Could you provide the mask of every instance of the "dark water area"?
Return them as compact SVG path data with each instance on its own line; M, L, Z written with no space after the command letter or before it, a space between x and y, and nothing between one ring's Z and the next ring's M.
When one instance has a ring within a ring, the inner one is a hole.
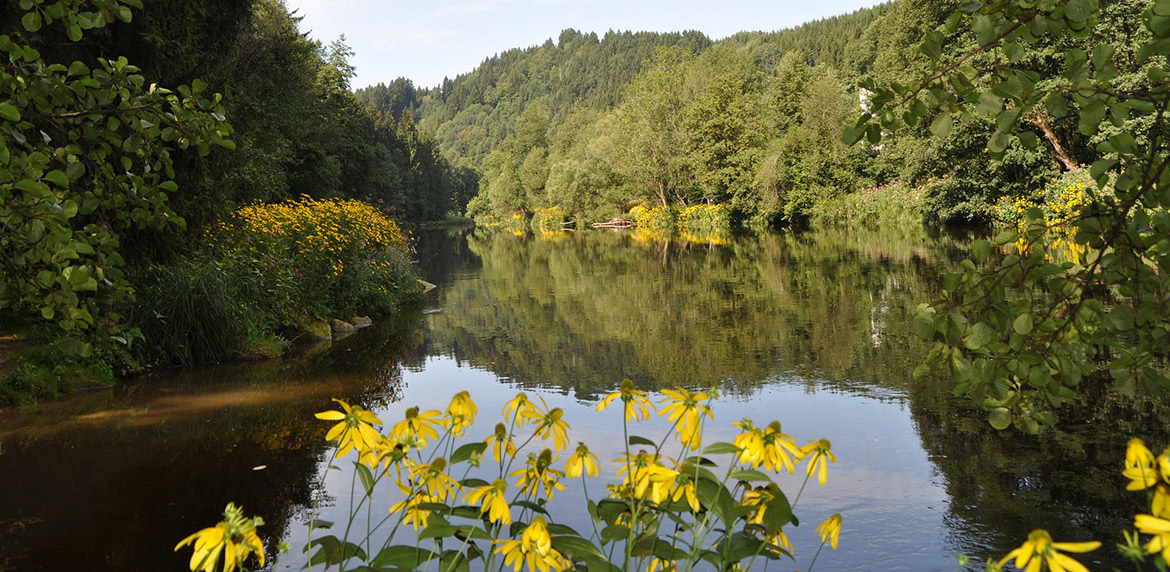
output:
M994 431L971 403L952 397L943 379L910 380L910 372L927 350L909 331L916 305L937 295L940 276L964 254L969 238L896 229L889 232L822 231L741 237L719 246L636 241L625 233L583 233L542 238L465 231L423 233L416 253L424 278L438 285L422 308L326 344L301 347L284 359L150 374L125 385L23 410L0 411L0 571L75 570L186 570L189 550L171 551L180 538L215 522L228 501L264 518L271 570L301 569L307 519L325 463L324 424L311 414L331 408L334 397L362 404L392 425L410 405L441 410L454 392L468 390L484 416L475 430L486 435L504 402L523 389L565 410L572 441L586 441L603 462L618 458L622 441L620 416L593 411L598 399L629 377L642 389L720 387L708 441L733 439L732 422L748 416L762 425L775 418L798 440L830 438L837 458L825 487L809 487L796 510L803 524L790 532L798 560L776 563L777 569L805 568L819 543L814 526L833 512L843 514L840 548L820 554L817 570L956 570L958 554L999 558L1041 527L1061 541L1102 540L1106 547L1081 559L1094 570L1115 563L1110 550L1145 498L1125 491L1120 471L1126 440L1140 435L1156 450L1170 443L1166 400L1120 398L1104 384L1086 383L1084 399L1062 412L1058 427L1037 437ZM333 521L344 510L350 478L325 478L323 516ZM583 495L569 487L553 504L581 508ZM553 516L579 529L589 526L569 509ZM801 479L785 476L779 482L787 492L799 488ZM293 547L278 558L273 547L283 538ZM656 419L645 432L666 431ZM376 507L385 514L389 496Z

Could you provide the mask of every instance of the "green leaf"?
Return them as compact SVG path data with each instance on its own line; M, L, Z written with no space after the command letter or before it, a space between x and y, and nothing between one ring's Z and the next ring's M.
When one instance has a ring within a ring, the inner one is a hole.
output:
M930 373L933 368L928 364L923 363L916 366L912 373L912 380L918 380L924 377Z
M64 171L57 170L52 170L43 175L44 179L60 187L68 187L70 182L69 178Z
M636 446L640 445L644 446L655 447L658 445L654 441L640 436L634 435L629 436L629 446Z
M572 560L585 562L590 572L600 571L618 572L619 568L610 563L600 549L590 542L579 537L558 535L551 538L552 547ZM627 535L623 535L617 540L624 539Z
M466 443L455 450L450 459L451 465L470 460L474 455L482 455L487 447L487 443L483 442Z
M950 134L953 127L953 119L949 113L940 113L931 123L930 129L933 134L938 137L944 137Z
M993 428L1000 430L1006 429L1011 423L1012 418L1011 413L1007 408L1001 407L990 409L989 414L989 421Z
M17 108L8 101L0 102L0 119L12 122L19 122L21 119L21 113Z
M972 256L975 262L981 264L985 263L991 253L992 245L988 240L980 239L973 242L971 246Z
M1134 328L1134 313L1131 307L1127 305L1117 305L1110 312L1108 318L1109 323L1118 331L1128 331Z
M1030 333L1033 327L1033 319L1031 313L1026 313L1018 316L1013 320L1012 327L1015 332L1021 335L1026 335Z
M413 546L396 545L387 547L380 551L370 563L375 569L391 567L407 570L414 570L419 568L421 563L428 562L434 555L428 550L424 550Z
M763 472L752 469L747 470L741 470L733 472L729 475L729 478L739 481L752 482L771 482L771 478Z
M42 26L43 21L40 13L36 11L25 13L21 20L24 29L30 32L37 32Z
M702 450L702 455L714 455L734 453L739 453L740 448L732 444L724 442L717 442L708 446Z
M367 496L372 496L374 485L374 478L369 468L364 464L360 462L354 462L353 464Z

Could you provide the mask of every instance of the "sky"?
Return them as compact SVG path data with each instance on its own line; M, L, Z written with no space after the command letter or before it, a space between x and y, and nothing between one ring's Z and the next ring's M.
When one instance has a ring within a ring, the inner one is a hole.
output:
M698 29L715 41L745 30L773 31L879 4L877 0L403 0L286 0L287 7L303 18L299 29L327 45L342 35L355 54L349 62L357 67L351 86L357 88L407 77L418 87L435 87L445 78L468 73L489 57L513 48L527 48L557 37L566 27L603 36L608 30L672 32Z

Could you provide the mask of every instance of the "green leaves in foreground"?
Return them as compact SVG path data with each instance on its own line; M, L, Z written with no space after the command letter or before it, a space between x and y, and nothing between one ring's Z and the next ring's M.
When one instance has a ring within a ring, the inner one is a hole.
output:
M35 315L54 324L61 331L63 350L86 354L93 339L130 341L117 333L119 317L110 307L134 292L121 271L119 232L127 228L184 224L167 206L167 193L176 191L171 151L192 148L205 155L213 145L231 147L218 95L205 98L200 81L174 92L146 83L139 70L124 59L97 60L95 68L80 61L67 65L42 61L40 54L19 37L0 35L0 174L0 296L0 309ZM80 39L82 29L104 26L109 14L127 22L131 16L128 6L140 7L139 1L111 1L95 12L84 11L91 2L22 3L24 28L33 31L53 23L65 24L70 39Z
M846 135L853 142L865 137L874 145L887 133L933 116L932 131L946 133L951 114L989 116L996 126L986 147L997 158L1013 145L1036 147L1041 136L1054 145L1044 117L1072 119L1080 134L1098 137L1099 156L1088 170L1096 184L1086 205L1066 220L1046 219L1034 208L1016 228L1002 232L994 241L973 242L971 256L954 272L945 275L941 299L920 306L913 327L917 334L936 343L914 377L942 368L955 383L955 395L966 395L989 410L989 422L999 430L1013 424L1028 433L1054 421L1054 410L1076 397L1075 389L1090 375L1107 370L1122 393L1132 393L1139 385L1155 391L1170 387L1167 362L1170 337L1170 167L1164 126L1170 99L1165 63L1170 50L1170 4L1162 0L1146 10L1142 19L1151 39L1132 59L1121 59L1112 45L1086 46L1082 40L1097 23L1098 1L967 4L924 38L922 51L937 63L918 85L870 86L872 107ZM1064 64L1044 73L1016 65L1029 50L1064 45ZM942 43L961 39L979 47L953 61L942 61ZM1120 62L1128 66L1132 80L1118 81Z

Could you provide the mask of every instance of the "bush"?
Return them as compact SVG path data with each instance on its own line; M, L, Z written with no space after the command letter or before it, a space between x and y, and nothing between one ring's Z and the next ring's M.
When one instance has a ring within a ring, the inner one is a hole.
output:
M209 245L227 273L242 280L241 288L247 300L266 313L274 325L295 323L305 316L348 318L363 314L384 315L391 313L405 300L418 294L420 289L409 263L407 238L396 223L371 206L352 200L302 200L272 205L258 204L243 207L210 229L207 238Z

